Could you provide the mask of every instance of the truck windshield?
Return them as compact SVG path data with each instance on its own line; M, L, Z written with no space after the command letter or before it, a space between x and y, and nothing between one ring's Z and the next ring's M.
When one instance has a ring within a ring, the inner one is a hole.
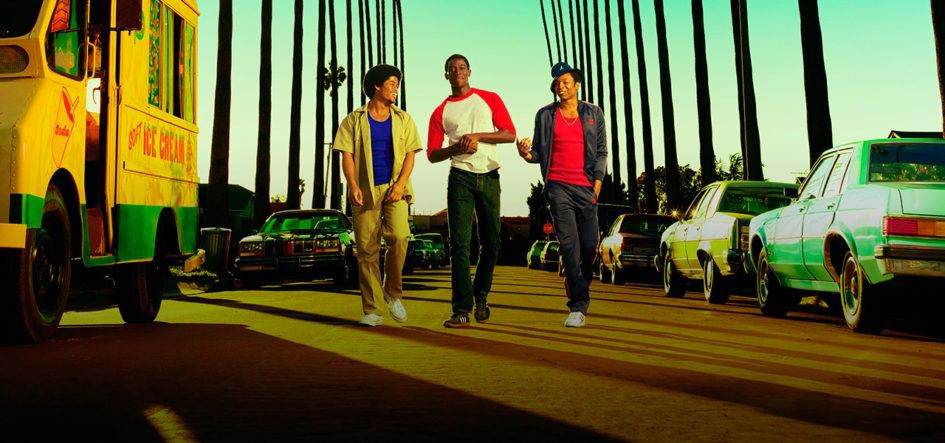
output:
M945 144L929 143L905 144L887 144L874 144L870 147L869 178L870 182L945 182Z
M19 0L15 1L8 1L0 3L0 38L17 37L24 35L30 32L35 24L42 5L42 0Z

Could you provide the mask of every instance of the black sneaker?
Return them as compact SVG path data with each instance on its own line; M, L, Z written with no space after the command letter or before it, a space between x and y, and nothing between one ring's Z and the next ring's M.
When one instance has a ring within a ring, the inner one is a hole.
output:
M469 326L469 317L468 313L462 312L464 313L455 313L447 320L443 324L444 327L451 328L456 328L465 327Z
M486 298L477 298L475 301L475 311L474 316L477 322L484 323L489 319L490 315L490 309Z

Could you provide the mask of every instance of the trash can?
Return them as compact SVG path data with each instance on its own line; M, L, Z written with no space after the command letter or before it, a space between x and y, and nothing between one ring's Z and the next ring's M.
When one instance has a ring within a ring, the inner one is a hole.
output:
M230 244L231 230L226 228L211 227L201 229L201 245L206 253L206 261L203 268L213 272L222 273L227 269L228 265Z

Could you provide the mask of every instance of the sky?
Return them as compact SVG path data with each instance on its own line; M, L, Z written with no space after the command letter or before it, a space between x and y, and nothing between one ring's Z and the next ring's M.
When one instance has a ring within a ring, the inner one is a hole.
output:
M819 6L834 144L887 136L890 130L941 131L942 115L929 2L925 0L821 0ZM415 119L425 148L429 115L451 92L442 67L449 54L460 53L470 59L470 86L495 92L504 100L519 136L532 136L535 111L551 102L550 69L539 1L484 0L463 2L402 0L405 51L404 82L407 112ZM796 2L748 0L748 27L765 179L792 182L807 170L809 162L798 6ZM229 182L254 190L258 125L260 17L260 0L234 0ZM729 155L740 151L737 97L730 1L703 0L715 156L727 162ZM664 2L679 165L699 166L698 120L696 110L691 1L668 0ZM293 0L274 0L272 71L271 194L286 194L294 12ZM209 172L216 76L218 1L198 1L200 11L198 51L198 161L201 182L206 182ZM303 86L300 177L307 182L302 207L311 206L314 174L316 37L318 0L304 1ZM531 185L541 180L538 166L521 161L513 144L499 145L502 190L501 211L503 216L528 216L526 201ZM640 0L655 165L663 165L664 153L659 71L653 2ZM448 161L432 164L420 154L411 178L415 193L414 214L432 214L445 208ZM617 12L617 0L611 1L614 57L607 55L604 0L598 0L601 50L606 64L613 58L617 84L618 139L621 160L627 158ZM639 86L634 43L631 2L626 3L630 82L637 176L643 168ZM335 0L340 65L348 67L345 52L345 1ZM355 41L353 71L355 94L360 88L359 43ZM331 142L330 101L326 92L326 141ZM544 0L554 54L556 50L548 0ZM346 114L344 87L339 98L341 119ZM596 77L597 60L584 74ZM610 125L610 103L601 104ZM391 21L388 17L388 46L392 46ZM626 182L626 167L621 165L621 175ZM567 17L569 2L561 2Z

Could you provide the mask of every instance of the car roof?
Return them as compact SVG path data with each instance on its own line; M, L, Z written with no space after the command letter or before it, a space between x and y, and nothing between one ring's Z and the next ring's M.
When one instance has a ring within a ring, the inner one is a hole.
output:
M714 182L707 186L718 185L723 185L729 187L734 187L738 188L743 187L777 187L798 188L799 184L791 183L755 180L732 180L730 181L720 181Z

